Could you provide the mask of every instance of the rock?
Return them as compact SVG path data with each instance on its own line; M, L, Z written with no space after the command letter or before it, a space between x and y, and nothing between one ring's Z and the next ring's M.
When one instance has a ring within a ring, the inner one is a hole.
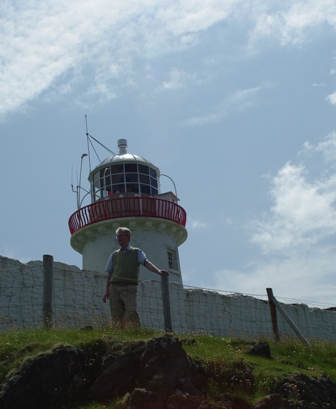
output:
M134 409L165 409L164 402L158 401L158 397L155 392L149 391L145 389L139 388L135 388L131 394L128 400L128 404L125 408Z
M93 400L102 400L120 396L126 392L130 393L125 407L134 409L165 408L169 401L170 406L186 400L191 408L200 403L204 400L204 392L207 388L207 381L202 372L197 370L197 364L192 364L182 347L181 343L177 338L167 335L149 341L138 350L116 358L111 361L109 365L94 383L90 389L88 397Z
M223 394L225 395L217 396L212 396L211 398L211 402L203 402L199 409L203 409L203 404L206 409L217 409L221 408L226 409L253 409L251 405L244 399L234 394Z
M257 404L253 406L253 409L290 409L291 407L289 403L283 399L281 395L279 394L272 394L267 396L260 400Z
M153 339L148 342L145 351L141 357L139 370L141 375L138 380L138 387L145 387L150 390L156 390L160 387L160 392L168 397L172 393L185 382L185 380L191 377L191 364L183 348L181 342L176 338L168 335L163 337Z
M284 398L298 402L300 402L300 409L313 409L336 408L336 384L331 381L327 376L324 376L319 379L311 379L306 375L301 373L297 373L292 376L287 378L277 386L276 391L278 393Z
M100 363L92 360L85 352L70 346L62 346L49 353L43 353L34 358L24 362L17 372L13 374L0 393L0 407L3 409L45 409L51 407L57 403L64 402L68 402L81 395L87 387L89 377L96 371Z
M265 342L260 342L256 344L255 344L251 350L249 352L250 356L251 355L262 357L269 359L271 359L271 354L269 344Z
M199 395L189 395L189 393L180 391L181 390L177 389L174 394L169 397L168 398L166 404L166 409L199 409L200 405L203 403L203 397Z
M249 404L242 398L238 396L233 396L232 399L232 403L230 407L230 409L249 409L251 408Z
M186 398L190 407L198 406L204 399L204 394L207 388L207 380L199 365L188 358L179 340L168 335L146 342L142 341L123 350L118 349L114 354L107 355L106 345L90 345L87 352L68 346L59 347L49 353L40 354L36 357L25 362L9 380L0 393L0 408L5 409L47 409L80 398L103 401L129 393L128 397L122 405L127 408L164 408L168 400L173 404Z
M123 395L127 392L132 390L136 386L135 380L139 364L139 357L133 353L128 353L115 358L114 358L112 362L94 382L89 391L87 397L90 400L99 400L101 401Z

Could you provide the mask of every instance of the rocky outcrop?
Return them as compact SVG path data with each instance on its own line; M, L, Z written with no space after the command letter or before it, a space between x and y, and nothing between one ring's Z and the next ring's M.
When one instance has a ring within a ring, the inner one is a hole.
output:
M199 407L205 396L207 383L206 378L199 367L188 358L179 340L170 336L153 339L118 358L113 359L94 382L88 393L88 398L92 400L108 399L119 396L128 391L129 395L122 406L126 408L160 409L184 407Z
M327 376L323 376L319 379L310 379L307 375L300 373L296 373L292 376L287 378L279 384L276 390L279 394L290 402L292 402L297 406L292 406L293 408L308 409L319 409L336 408L336 384L331 381Z
M325 376L318 380L310 378L302 374L296 374L282 381L276 388L276 393L265 397L253 406L239 396L227 394L222 396L208 396L208 383L212 374L195 360L191 360L185 352L180 341L172 336L166 335L146 342L142 341L127 345L121 344L112 346L100 340L95 341L93 345L80 349L69 346L58 346L48 353L44 353L25 361L17 371L9 379L0 393L0 408L5 409L46 409L78 403L93 401L108 401L115 398L120 399L114 409L217 409L221 408L232 409L336 409L336 385ZM231 385L241 386L243 392L248 393L247 385L253 385L254 380L251 369L241 363L236 367L222 374L225 380L229 379ZM270 360L268 347L256 348L253 353L260 353Z
M67 402L76 396L80 396L87 388L86 383L97 372L100 365L99 360L95 360L86 353L71 346L62 346L55 349L50 353L44 353L37 356L33 359L29 359L23 363L17 372L13 374L3 388L0 394L0 407L4 409L17 409L50 408L56 404L62 402Z
M135 343L122 350L111 351L108 346L99 348L99 352L95 351L86 351L69 346L61 346L48 353L41 354L23 363L17 372L13 374L3 388L0 394L0 407L4 409L46 409L51 408L61 403L65 404L82 399L86 401L95 400L103 401L126 395L124 402L124 408L167 408L183 406L192 408L200 405L205 397L207 380L200 367L188 358L179 340L170 336L164 336L145 342Z

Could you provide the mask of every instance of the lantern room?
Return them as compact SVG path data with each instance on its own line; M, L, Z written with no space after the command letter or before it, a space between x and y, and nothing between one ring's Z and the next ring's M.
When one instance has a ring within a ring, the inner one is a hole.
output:
M92 203L109 197L114 198L125 196L129 197L134 196L153 196L158 195L159 190L158 185L159 184L158 177L160 173L159 169L149 162L140 156L127 153L127 141L123 139L118 140L119 154L111 156L105 160L90 173L89 180L91 185L92 199Z

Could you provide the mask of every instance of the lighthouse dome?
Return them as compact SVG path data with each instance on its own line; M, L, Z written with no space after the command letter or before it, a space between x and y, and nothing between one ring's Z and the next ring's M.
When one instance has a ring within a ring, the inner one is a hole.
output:
M158 175L160 173L158 168L152 164L152 163L141 156L133 154L127 152L127 140L125 139L119 139L118 142L119 153L111 156L107 158L99 164L95 169L109 165L113 163L115 164L119 162L126 162L130 163L134 162L146 164L157 170Z
M160 169L141 156L133 154L127 152L127 139L119 139L118 142L119 153L111 156L107 158L103 161L90 173L88 178L91 184L92 202L100 200L110 196L115 197L127 195L128 196L136 195L143 196L157 195L159 192L159 183Z

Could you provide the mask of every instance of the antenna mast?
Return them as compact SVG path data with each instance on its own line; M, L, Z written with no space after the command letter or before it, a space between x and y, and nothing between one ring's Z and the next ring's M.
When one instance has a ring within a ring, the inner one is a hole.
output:
M89 170L91 174L91 162L90 158L89 141L89 136L90 136L88 132L88 125L87 118L87 114L85 114L86 129L87 145L88 149L89 163Z
M77 188L75 191L73 186L73 182L71 183L72 189L73 192L77 194L77 206L79 210L85 197L91 193L92 192L88 191L81 186L82 171L83 158L87 156L88 156L89 162L89 172L91 175L91 165L90 146L91 143L92 148L98 159L100 161L99 157L95 148L90 138L92 139L101 146L113 155L115 155L115 153L105 146L95 138L91 135L89 133L88 129L88 125L87 114L85 114L86 135L87 141L87 153L83 153L81 156L79 178L77 173ZM81 199L81 190L83 190L87 193Z

